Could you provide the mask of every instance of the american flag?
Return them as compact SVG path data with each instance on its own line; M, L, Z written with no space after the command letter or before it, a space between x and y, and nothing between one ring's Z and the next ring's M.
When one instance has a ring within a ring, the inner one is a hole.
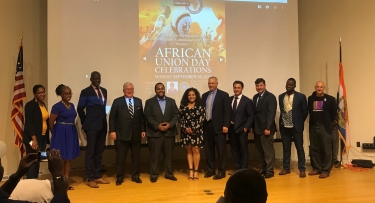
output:
M23 79L23 50L22 43L19 48L19 52L17 61L14 87L13 102L13 109L11 113L11 121L13 125L15 134L15 144L19 149L22 157L25 154L26 150L25 151L25 147L23 144L22 138L24 126L23 105L23 101L26 97L25 87Z

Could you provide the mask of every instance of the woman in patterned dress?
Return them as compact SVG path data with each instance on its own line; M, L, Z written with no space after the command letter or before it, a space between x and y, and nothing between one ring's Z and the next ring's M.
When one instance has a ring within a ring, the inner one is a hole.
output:
M179 112L179 121L181 125L181 145L187 149L187 157L189 168L189 175L188 180L198 180L198 171L200 159L200 148L203 148L203 124L205 116L205 110L202 104L201 96L197 89L193 88L190 88L185 91L183 96L181 100Z

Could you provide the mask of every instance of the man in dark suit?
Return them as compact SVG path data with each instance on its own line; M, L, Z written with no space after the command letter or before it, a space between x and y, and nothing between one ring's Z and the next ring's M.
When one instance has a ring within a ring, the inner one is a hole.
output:
M235 170L245 169L248 168L248 133L252 126L254 115L253 107L253 103L251 99L242 94L243 89L244 85L242 81L234 81L233 86L234 96L231 96L230 98L232 109L231 123L228 135L231 148L232 156L235 167ZM234 173L229 173L230 175Z
M131 177L133 182L142 183L142 180L139 178L140 166L141 138L144 138L146 134L146 128L143 110L142 100L133 96L134 92L134 87L132 83L126 82L123 87L124 96L115 99L112 105L109 120L109 136L115 141L116 157L116 168L117 172L116 185L121 185L123 181L125 173L125 163L128 150L131 149L132 165L132 173Z
M77 109L81 122L83 131L84 130L86 134L87 144L85 158L85 170L87 178L87 186L94 188L98 188L97 183L102 184L109 184L109 181L102 178L101 172L101 168L102 156L105 146L105 142L107 130L106 111L107 92L105 88L99 86L101 82L101 76L99 72L96 71L92 72L90 77L91 85L81 91Z
M324 82L318 81L315 85L315 91L308 98L308 109L310 116L309 123L310 153L311 160L313 171L309 172L309 175L319 175L319 178L325 178L329 177L330 171L332 167L332 129L335 124L337 113L337 108L335 98L329 95L324 93L325 87Z
M165 178L173 181L177 181L177 179L174 175L171 165L172 155L173 148L175 143L175 137L177 134L176 124L178 119L178 109L174 99L165 96L165 86L161 83L157 83L155 86L155 91L156 95L146 101L144 113L146 118L147 124L146 132L148 140L148 144L150 151L150 180L152 183L156 183L159 173L159 160L160 152L163 152L163 157L165 164Z
M280 115L279 124L283 147L283 169L278 175L285 175L290 173L290 168L291 146L292 140L294 143L297 151L298 159L298 168L300 172L299 177L303 178L306 177L305 168L305 155L303 145L303 139L304 123L306 118L308 114L307 107L307 100L305 95L295 91L296 84L296 80L293 78L289 78L286 82L286 92L279 95L279 99Z
M275 117L276 113L277 105L276 97L271 93L266 90L266 81L262 78L258 78L255 82L256 90L258 93L254 95L253 100L255 104L254 125L254 137L255 145L257 153L257 157L260 165L260 173L264 175L265 178L270 178L274 176L274 171L273 167L275 159L275 152L273 144L274 140L274 134L276 131Z
M215 180L224 178L226 176L225 172L226 168L226 134L228 133L228 129L230 125L231 115L231 108L228 93L218 89L218 81L216 77L210 77L208 80L209 91L202 95L202 101L204 106L206 110L206 118L204 124L204 140L205 144L204 146L206 157L207 172L204 177L207 178L214 176L213 179ZM218 172L215 176L215 146L217 150L219 162L218 167Z

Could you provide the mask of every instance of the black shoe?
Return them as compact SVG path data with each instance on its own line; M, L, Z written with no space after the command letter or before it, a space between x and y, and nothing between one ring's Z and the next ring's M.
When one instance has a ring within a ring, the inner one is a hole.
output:
M117 179L116 182L116 186L118 186L122 184L123 183L123 179Z
M258 172L261 174L265 175L266 174L266 170L262 169L261 168Z
M132 178L132 182L138 183L142 183L142 180L138 177L134 177L136 178Z
M336 168L340 168L341 167L341 163L339 161L335 161L334 164L335 169Z
M167 175L165 178L173 181L177 181L177 178L175 176L171 176L167 177Z
M273 174L268 173L264 175L264 179L265 177L266 179L274 177L274 174Z
M224 178L225 178L225 174L221 174L220 173L216 174L213 178L214 180L218 180Z
M204 178L208 178L214 176L216 174L212 173L206 173L204 176Z
M153 183L157 182L157 178L156 177L152 177L151 176L150 181Z

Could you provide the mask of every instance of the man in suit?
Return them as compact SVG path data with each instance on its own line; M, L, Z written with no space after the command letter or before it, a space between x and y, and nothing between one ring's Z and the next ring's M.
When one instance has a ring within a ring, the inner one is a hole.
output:
M318 81L315 85L315 90L312 95L308 97L308 110L310 115L309 126L310 150L311 161L313 169L313 171L309 172L309 175L319 175L319 178L326 178L329 176L332 165L332 129L336 119L337 111L336 103L335 98L329 95L324 93L325 87L324 82Z
M165 178L173 181L177 181L177 179L174 175L171 165L172 155L173 148L175 143L175 137L177 134L176 124L178 119L178 109L174 99L165 96L165 87L163 83L157 83L155 86L155 91L156 95L146 101L144 113L146 118L147 124L146 133L147 131L148 144L150 151L150 180L152 183L156 183L159 173L159 160L160 152L163 152L164 161L165 165Z
M212 76L208 80L208 85L209 91L202 95L202 101L204 106L206 110L206 118L204 124L204 138L205 144L204 146L206 157L207 172L204 177L207 178L214 176L213 179L216 180L224 178L226 176L225 172L226 168L226 135L230 126L231 114L231 107L228 93L218 89L218 82L217 78ZM215 176L215 146L218 152L218 172Z
M253 107L253 103L251 99L242 94L243 89L244 85L242 81L234 81L233 86L234 96L231 96L230 98L232 109L231 123L228 135L231 148L232 157L235 167L235 171L248 168L248 133L252 126L254 115ZM229 173L230 176L234 173Z
M85 158L85 170L87 178L87 185L92 188L98 188L97 183L102 184L109 184L109 181L102 178L101 172L101 168L102 156L105 146L105 142L107 130L106 111L107 92L105 88L99 86L101 82L101 76L99 72L96 71L92 72L90 77L91 85L81 91L77 109L81 122L83 131L84 130L86 134L87 144Z
M283 169L278 175L285 175L290 173L290 168L291 146L292 140L294 143L297 151L298 159L298 168L300 172L298 177L302 178L306 177L305 168L305 155L303 145L303 140L304 122L308 114L307 107L307 101L305 95L295 91L296 84L296 80L293 78L289 78L286 82L286 92L279 95L279 99L280 115L279 124L283 147Z
M255 145L257 153L257 158L259 162L260 166L260 173L264 175L265 178L272 178L274 175L274 171L273 167L275 159L275 152L273 144L274 140L274 133L276 132L275 117L276 113L277 105L276 97L271 93L266 90L266 81L262 78L258 78L255 82L256 90L258 93L254 95L253 100L255 103L254 126L254 137Z
M132 83L126 82L123 87L124 96L115 99L112 105L109 120L109 134L111 139L115 141L116 157L116 168L117 172L116 185L121 185L123 181L125 173L125 163L128 150L131 149L132 165L132 173L131 177L133 182L142 183L142 180L139 178L140 166L141 138L144 138L146 134L146 128L143 110L142 100L133 96L134 92L134 87Z

